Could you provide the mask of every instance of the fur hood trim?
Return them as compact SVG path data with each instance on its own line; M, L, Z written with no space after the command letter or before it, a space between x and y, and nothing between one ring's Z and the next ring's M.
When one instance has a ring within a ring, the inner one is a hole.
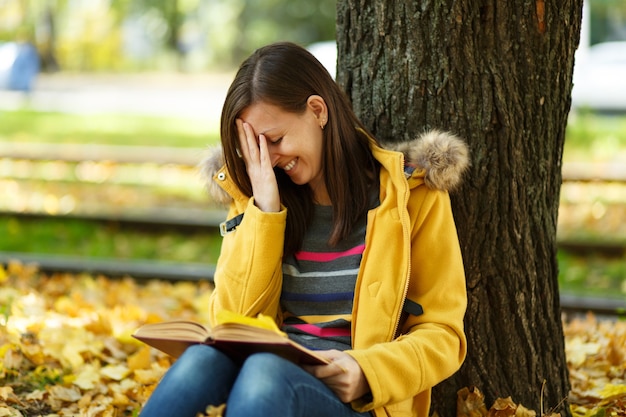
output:
M447 191L453 191L461 184L463 176L470 164L469 151L465 142L454 134L437 130L430 130L407 142L381 144L382 148L403 153L405 161L405 166L415 169L410 171L420 172L424 170L424 182L431 189ZM199 165L200 171L208 192L215 202L229 204L232 199L213 179L214 175L223 167L224 161L221 146L208 148L206 155ZM406 175L411 177L411 172Z
M462 183L462 177L469 167L470 163L469 152L467 145L462 139L452 133L435 130L431 130L420 135L412 141L381 145L387 149L404 153L405 166L415 167L417 171L424 171L424 181L429 188L436 190L453 191Z

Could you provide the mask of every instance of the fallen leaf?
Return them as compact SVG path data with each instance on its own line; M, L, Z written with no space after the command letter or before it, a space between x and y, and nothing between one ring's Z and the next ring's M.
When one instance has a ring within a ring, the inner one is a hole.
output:
M484 396L477 387L464 387L457 392L457 417L476 417L485 416L489 413L484 402Z
M141 369L148 369L151 365L151 349L149 346L145 346L140 349L134 354L129 356L127 360L127 365L130 370L135 371Z
M515 416L518 417L536 417L537 414L534 410L530 410L523 406L524 405L519 404L516 411Z
M78 388L79 387L65 387L56 385L48 388L48 391L51 397L56 400L71 402L75 402L79 400L82 396Z
M103 376L116 381L119 381L125 378L129 375L131 371L127 366L122 364L116 365L109 365L102 368L100 372Z
M94 364L85 365L75 376L75 379L71 382L83 390L90 390L96 387L100 383L101 379L99 370Z
M205 416L208 417L222 417L226 407L226 404L222 404L218 406L210 405L208 406L205 412Z
M609 383L603 388L599 391L600 396L604 399L623 396L626 397L626 384L615 385Z
M0 417L23 417L23 414L18 410L14 408L0 405Z
M15 397L15 395L13 392L13 388L9 386L3 386L5 387L0 387L0 400L7 401L10 399Z
M517 406L512 400L510 396L506 398L500 398L496 399L494 403L488 412L488 417L506 417L515 416L517 408Z

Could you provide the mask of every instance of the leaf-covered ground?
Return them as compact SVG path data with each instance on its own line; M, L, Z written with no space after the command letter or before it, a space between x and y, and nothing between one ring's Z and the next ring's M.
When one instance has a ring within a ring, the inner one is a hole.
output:
M95 417L136 416L159 379L172 363L168 357L134 340L130 335L141 324L175 317L207 321L206 305L211 286L207 282L179 283L152 281L139 283L129 278L116 280L88 275L42 274L32 267L12 263L5 267L0 266L0 416L88 416ZM602 322L591 316L565 322L566 351L573 390L569 398L574 416L626 416L626 322ZM527 410L510 398L499 399L492 405L485 406L479 388L459 388L459 416L532 416L541 414L541 410ZM220 410L212 409L209 415L220 415Z

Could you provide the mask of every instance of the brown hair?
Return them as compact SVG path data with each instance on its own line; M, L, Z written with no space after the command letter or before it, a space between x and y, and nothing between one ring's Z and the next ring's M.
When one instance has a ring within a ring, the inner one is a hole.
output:
M311 95L319 95L325 100L328 110L328 122L323 131L323 144L322 167L326 185L333 208L333 227L329 242L332 246L349 235L356 220L367 211L371 187L376 183L377 164L371 152L368 138L363 125L357 118L346 96L320 62L307 50L293 43L281 42L260 48L242 63L227 93L221 116L221 138L226 165L235 183L244 194L252 196L252 189L243 159L238 156L238 135L235 121L247 107L258 102L263 102L277 106L286 111L300 114L305 111L307 100ZM285 254L291 254L301 247L303 237L312 216L313 200L309 185L295 185L281 169L275 169L282 204L288 208L285 242Z

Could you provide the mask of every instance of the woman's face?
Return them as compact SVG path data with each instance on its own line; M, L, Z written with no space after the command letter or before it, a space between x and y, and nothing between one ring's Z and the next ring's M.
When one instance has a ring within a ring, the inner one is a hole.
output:
M258 136L262 134L267 140L270 157L273 166L283 170L294 183L301 185L308 184L312 189L316 202L323 204L329 204L322 168L322 153L323 131L320 125L326 123L326 106L322 98L318 96L311 96L307 103L306 110L301 114L288 112L274 105L261 102L250 105L241 113L240 118L251 126L258 141Z

